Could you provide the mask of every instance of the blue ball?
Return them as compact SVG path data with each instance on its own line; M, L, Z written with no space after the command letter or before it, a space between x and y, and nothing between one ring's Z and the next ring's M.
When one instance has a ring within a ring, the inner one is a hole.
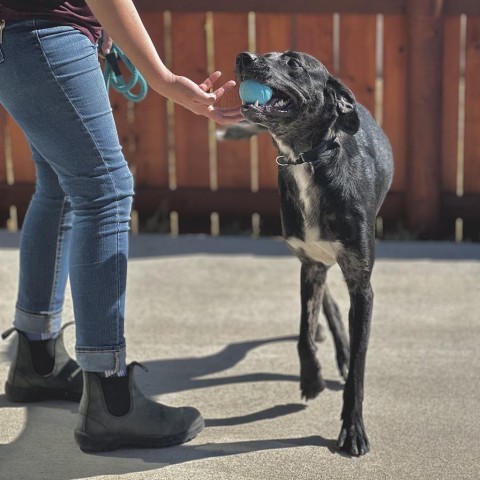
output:
M248 79L240 83L239 94L243 102L249 104L253 104L258 100L259 105L264 105L271 99L273 94L272 89L268 86L259 82L252 80Z

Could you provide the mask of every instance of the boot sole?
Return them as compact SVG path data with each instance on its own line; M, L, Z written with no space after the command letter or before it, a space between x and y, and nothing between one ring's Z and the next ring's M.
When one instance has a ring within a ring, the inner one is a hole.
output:
M5 384L5 394L8 400L17 403L25 403L38 402L48 400L66 400L78 403L81 399L81 394L79 393L62 390L38 388L39 389L32 388L26 389L15 387L7 382Z
M164 448L182 444L192 440L204 429L204 421L201 416L187 432L183 432L179 434L165 437L157 437L153 438L130 435L90 435L75 429L74 435L77 443L82 451L87 453L92 452L99 452L112 451L123 447L140 448Z

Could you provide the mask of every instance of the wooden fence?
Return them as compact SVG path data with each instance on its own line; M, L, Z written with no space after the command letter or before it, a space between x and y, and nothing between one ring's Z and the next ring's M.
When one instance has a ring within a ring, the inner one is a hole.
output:
M222 70L226 79L232 78L236 53L246 50L261 52L294 49L305 51L317 57L353 90L358 100L371 110L387 132L394 149L396 172L392 188L380 213L379 231L386 236L480 240L480 2L476 0L289 0L248 0L233 2L222 0L136 0L136 4L159 52L173 71L200 82L214 69ZM136 179L134 227L145 231L276 234L280 233L275 153L268 135L241 142L216 142L215 125L203 117L198 117L151 92L145 101L134 105L112 92L111 99L123 147ZM33 189L34 171L26 141L13 120L0 107L0 226L21 224Z

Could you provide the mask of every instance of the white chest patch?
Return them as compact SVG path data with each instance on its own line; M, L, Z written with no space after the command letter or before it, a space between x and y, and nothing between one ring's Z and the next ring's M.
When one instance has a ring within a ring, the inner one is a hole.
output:
M309 191L316 188L313 183L311 178L307 170L309 166L305 164L293 167L293 175L299 191L299 199L304 215L304 219L308 218L309 214L312 209L312 204L311 202L312 196Z
M322 240L321 232L318 225L313 225L309 221L312 217L312 209L313 211L312 198L318 198L318 192L311 192L318 187L313 184L308 165L299 165L292 168L294 178L298 188L299 194L299 201L303 216L305 240L303 240L293 237L286 238L286 242L295 253L305 255L313 260L324 264L330 266L336 263L337 253L341 250L342 246L340 241L333 242Z
M331 242L326 241L306 242L294 237L290 237L285 240L289 246L295 253L302 254L315 261L320 262L328 266L334 265L337 262L336 257L342 246L339 241Z

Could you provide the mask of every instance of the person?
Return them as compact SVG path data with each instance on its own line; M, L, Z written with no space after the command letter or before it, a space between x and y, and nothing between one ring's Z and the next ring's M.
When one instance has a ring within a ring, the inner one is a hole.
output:
M10 401L27 402L61 397L80 402L78 423L74 435L83 451L105 451L123 447L163 447L182 443L195 437L205 426L201 414L193 407L169 407L146 398L136 385L133 374L136 361L127 366L124 321L130 211L134 194L132 176L121 149L98 58L97 44L103 28L137 67L153 90L195 113L225 125L243 119L238 108L218 109L214 103L236 83L230 80L212 92L222 73L214 72L201 85L173 73L163 64L131 0L0 0L0 102L21 127L29 141L36 170L36 188L23 224L20 245L19 287L13 327L3 334L4 339L16 330L19 342L4 387ZM68 276L70 281L76 327L75 360L67 353L63 339L62 310Z

